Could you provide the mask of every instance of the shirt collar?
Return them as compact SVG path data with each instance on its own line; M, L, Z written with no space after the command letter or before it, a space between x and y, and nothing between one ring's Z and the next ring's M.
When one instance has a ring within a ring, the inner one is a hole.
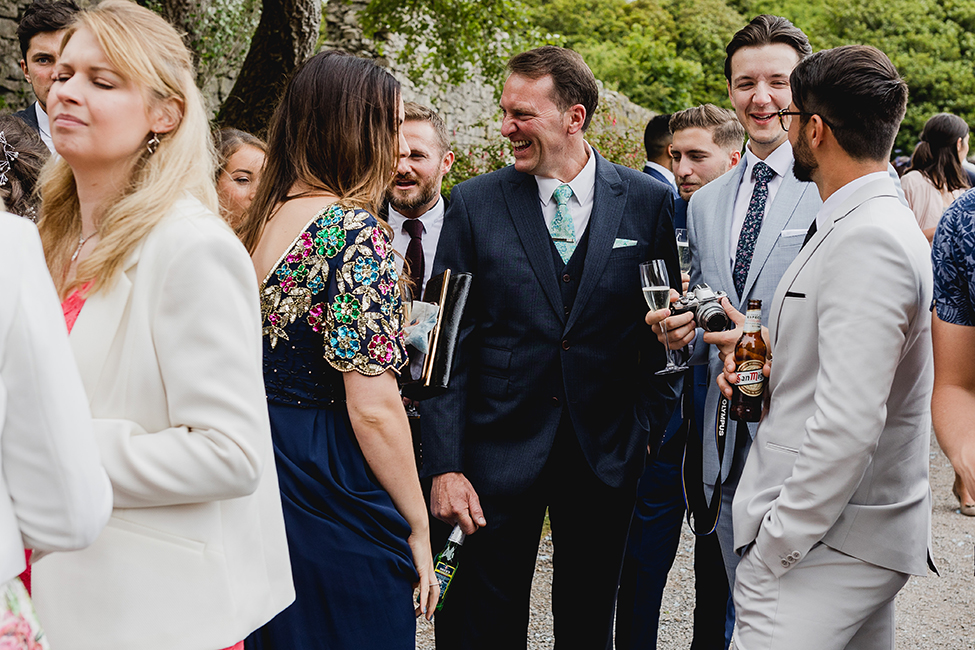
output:
M671 170L653 161L645 161L644 167L650 167L662 175L670 184L676 188L676 178Z
M745 160L746 166L744 179L750 181L752 172L754 165L759 162L763 162L769 166L780 177L784 177L788 171L789 167L793 160L793 150L790 142L787 139L762 161L747 146L745 150Z
M50 126L49 117L39 103L35 102L35 113L40 131L48 135L50 134Z
M536 180L541 204L546 206L551 202L555 189L564 183L568 184L573 191L573 195L581 205L589 200L594 190L596 165L594 153L589 144L585 143L588 159L581 171L573 179L566 181L560 179L536 176Z
M825 200L816 216L817 230L824 227L831 214L859 189L865 185L873 181L885 178L889 178L889 174L886 170L870 173L855 179L837 190Z
M443 218L445 211L445 204L442 194L433 207L417 218L424 224L424 231L428 231L428 225L433 223ZM401 214L389 203L388 209L389 221L391 227L396 231L401 229L407 218Z

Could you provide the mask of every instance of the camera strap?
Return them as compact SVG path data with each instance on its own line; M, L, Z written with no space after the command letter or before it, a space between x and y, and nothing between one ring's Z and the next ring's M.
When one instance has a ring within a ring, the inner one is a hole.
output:
M722 470L729 420L730 401L723 396L719 398L715 429L715 440L717 448L719 464L718 472L713 484L714 488L710 501L705 498L703 487L703 446L694 426L694 410L689 408L690 416L685 419L694 435L688 435L682 464L683 486L687 522L692 532L699 536L707 535L715 530L721 508ZM736 447L742 443L736 438Z

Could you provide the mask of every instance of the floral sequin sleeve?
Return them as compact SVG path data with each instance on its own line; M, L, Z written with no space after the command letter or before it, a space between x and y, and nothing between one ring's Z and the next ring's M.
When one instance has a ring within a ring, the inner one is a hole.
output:
M932 258L934 277L934 291L932 307L936 307L938 318L945 322L967 326L975 326L975 191L968 191L951 205L939 222L932 244Z
M389 369L399 371L408 361L402 331L403 322L402 307L392 248L386 235L374 217L365 211L333 205L323 210L309 225L265 282L261 295L264 332L273 348L280 339L289 339L289 328L306 325L322 337L324 357L333 368L343 372L356 371L368 376L379 375Z

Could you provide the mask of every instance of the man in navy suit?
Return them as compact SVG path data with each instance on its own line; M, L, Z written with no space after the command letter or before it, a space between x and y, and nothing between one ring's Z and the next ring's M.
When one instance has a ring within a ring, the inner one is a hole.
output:
M425 404L423 475L432 477L431 513L441 520L459 524L468 533L457 573L436 623L439 648L526 648L531 584L541 529L548 508L558 560L553 582L556 647L610 649L615 598L628 526L649 437L662 432L678 397L679 375L655 376L664 363L664 351L642 319L646 311L638 273L640 262L664 258L674 288L680 279L672 221L673 198L665 187L637 171L607 162L583 138L599 99L595 78L578 53L551 45L512 57L502 97L502 133L512 144L515 165L459 184L453 189L434 272L447 268L474 274L449 391Z
M645 129L644 142L647 159L644 164L643 172L668 185L675 199L678 197L678 190L672 167L672 160L670 154L670 147L672 140L672 136L669 125L671 114L660 114L650 119Z
M630 528L617 605L615 644L616 650L652 650L656 648L660 609L664 588L677 551L685 508L683 469L685 463L700 466L705 402L708 388L707 367L698 364L685 374L681 408L676 411L667 427L660 445L649 457L638 487L638 498ZM674 113L668 124L673 137L669 148L680 197L677 201L675 227L686 228L686 203L698 189L732 169L740 161L746 133L733 112L708 103ZM723 650L728 647L734 620L724 565L716 534L699 524L694 549L695 587L694 632L691 650ZM695 435L694 444L688 444L688 435ZM698 524L705 516L701 512Z
M37 131L50 151L54 151L46 108L47 97L53 82L53 71L58 58L65 28L72 22L79 8L73 0L35 0L26 10L18 26L17 33L23 57L19 63L26 80L31 84L37 100L25 109L15 114Z

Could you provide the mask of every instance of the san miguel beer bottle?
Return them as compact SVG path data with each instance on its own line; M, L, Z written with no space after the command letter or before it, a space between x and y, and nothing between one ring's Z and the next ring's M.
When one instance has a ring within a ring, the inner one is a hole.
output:
M738 384L734 387L731 405L731 417L736 420L747 422L759 422L762 413L765 379L762 370L766 360L767 348L761 333L761 300L749 300L743 332L735 347L736 372L738 376Z

